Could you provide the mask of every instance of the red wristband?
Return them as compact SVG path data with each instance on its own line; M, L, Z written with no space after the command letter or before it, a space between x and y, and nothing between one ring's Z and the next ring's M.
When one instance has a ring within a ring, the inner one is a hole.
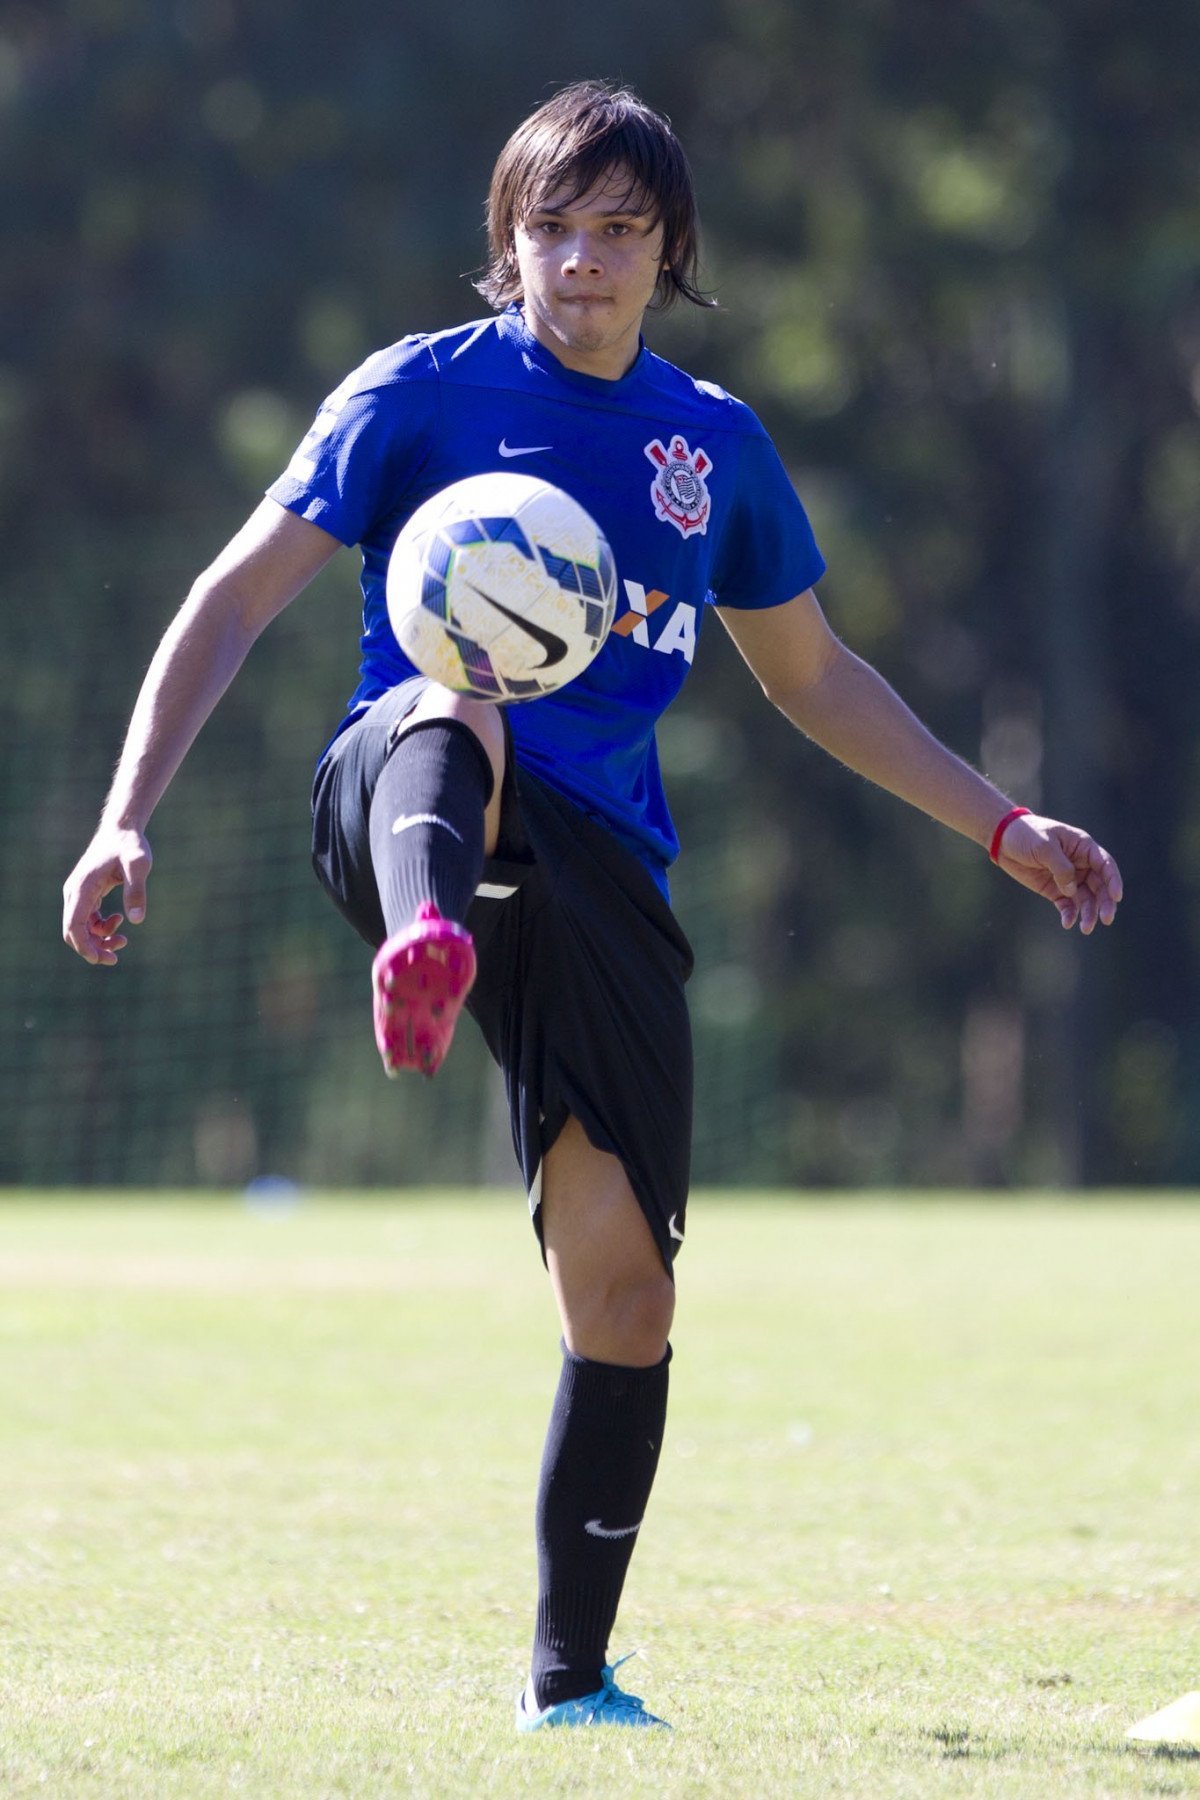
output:
M994 863L998 863L1002 837L1008 826L1018 817L1027 815L1031 812L1027 806L1016 806L1004 815L997 825L992 838L989 852L990 858Z

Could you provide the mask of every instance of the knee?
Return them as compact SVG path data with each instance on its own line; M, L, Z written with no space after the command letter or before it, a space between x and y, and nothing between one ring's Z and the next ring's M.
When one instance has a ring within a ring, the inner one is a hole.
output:
M481 742L493 763L502 775L505 750L504 730L501 711L496 704L445 688L431 682L409 716L413 719L434 718L453 719L467 726Z
M565 1320L567 1347L576 1353L597 1361L631 1367L649 1367L661 1362L666 1352L674 1312L675 1288L665 1269L611 1282L580 1299Z

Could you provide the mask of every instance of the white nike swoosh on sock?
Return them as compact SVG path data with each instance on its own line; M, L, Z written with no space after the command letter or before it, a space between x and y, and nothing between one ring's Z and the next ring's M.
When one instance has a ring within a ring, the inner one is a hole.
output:
M618 1540L635 1534L640 1528L642 1521L630 1527L613 1529L604 1528L599 1518L586 1522L584 1529L589 1535L606 1540Z
M396 835L413 826L423 824L436 825L448 830L460 843L464 842L461 835L449 822L434 814L423 813L414 815L399 815L394 821L391 828L392 835Z

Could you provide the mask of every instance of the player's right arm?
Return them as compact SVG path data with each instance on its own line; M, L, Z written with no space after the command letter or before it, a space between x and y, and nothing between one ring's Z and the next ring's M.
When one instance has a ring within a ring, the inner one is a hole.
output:
M341 545L332 535L267 499L197 581L161 641L139 692L114 779L93 839L64 884L63 936L66 943L91 964L112 965L126 942L119 929L125 916L135 924L144 917L151 852L145 835L151 814L200 730L262 630L302 590ZM124 913L100 914L105 894L121 885Z

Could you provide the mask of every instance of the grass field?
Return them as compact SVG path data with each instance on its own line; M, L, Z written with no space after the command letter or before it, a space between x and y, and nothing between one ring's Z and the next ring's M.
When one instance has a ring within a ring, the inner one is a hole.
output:
M541 1438L557 1370L557 1329L521 1200L448 1194L390 1201L329 1197L267 1219L234 1200L12 1197L0 1204L0 1795L92 1796L598 1796L700 1797L1005 1795L1040 1800L1200 1793L1200 1753L1129 1745L1125 1726L1200 1682L1200 1414L1197 1407L1200 1205L1147 1199L793 1203L761 1196L695 1196L681 1265L671 1419L659 1480L612 1647L644 1650L623 1677L676 1732L514 1734L510 1710L526 1669L533 1573L530 1515Z

